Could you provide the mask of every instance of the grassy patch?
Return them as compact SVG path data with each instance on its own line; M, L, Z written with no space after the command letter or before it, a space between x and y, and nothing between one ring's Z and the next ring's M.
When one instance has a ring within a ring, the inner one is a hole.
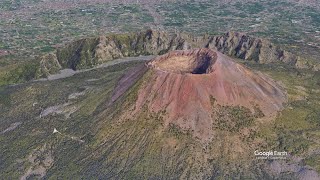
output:
M37 72L40 66L39 61L34 60L30 60L25 62L14 64L0 68L3 70L0 74L0 86L3 85L13 84L18 83L29 81L37 77Z
M250 127L254 122L255 116L250 110L250 109L240 106L222 106L218 105L212 116L214 119L214 127L220 130L228 131L233 132L238 132L242 129L248 127Z
M320 172L320 155L313 155L315 156L308 157L305 161L306 164L314 168L316 168L314 169L318 172Z

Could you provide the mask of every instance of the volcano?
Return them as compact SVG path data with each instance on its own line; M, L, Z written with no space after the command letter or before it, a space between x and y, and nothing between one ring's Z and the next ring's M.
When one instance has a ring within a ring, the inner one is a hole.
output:
M36 73L35 77L49 77L14 85L0 87L0 154L0 176L4 179L173 179L319 179L318 153L319 141L319 91L319 73L296 69L292 67L299 58L264 40L247 36L240 33L227 33L221 36L197 37L185 34L168 34L164 32L148 30L144 32L117 34L79 40L69 44L39 59L40 63L31 63L32 67L22 68L23 74ZM24 78L19 69L24 66L17 64L16 68L10 70L7 81ZM287 156L259 156L255 155L270 151L287 152ZM14 73L18 67L18 74Z
M257 72L253 72L244 66L237 63L231 58L219 52L209 49L204 48L202 49L182 50L172 51L168 53L157 57L145 64L149 70L147 81L143 84L139 90L137 99L133 113L136 114L145 107L151 112L165 112L164 118L164 125L167 126L173 124L183 129L192 131L194 136L204 141L210 140L214 134L213 128L215 121L214 112L217 107L242 107L249 110L253 114L259 113L263 116L271 116L283 108L283 104L286 100L286 94L277 83L267 76Z

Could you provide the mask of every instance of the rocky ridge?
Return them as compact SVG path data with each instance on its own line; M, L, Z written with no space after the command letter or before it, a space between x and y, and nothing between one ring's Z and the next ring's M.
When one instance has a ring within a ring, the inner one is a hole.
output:
M74 70L79 69L84 69L92 67L114 59L133 56L146 55L161 55L173 50L184 50L194 48L204 48L215 49L229 56L245 60L261 63L269 63L282 62L300 68L314 68L308 66L297 56L274 45L270 41L258 38L254 38L241 33L229 32L219 36L207 36L197 37L184 33L170 34L165 32L154 30L149 30L141 32L122 34L111 34L94 38L88 38L79 40L66 45L65 47L58 48L55 53L41 57L41 65L38 71L37 77L45 77L64 68L70 68Z

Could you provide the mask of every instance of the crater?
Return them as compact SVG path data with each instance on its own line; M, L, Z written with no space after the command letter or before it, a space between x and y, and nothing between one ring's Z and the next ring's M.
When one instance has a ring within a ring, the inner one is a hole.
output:
M148 73L145 77L147 81L139 89L135 107L134 114L147 108L149 112L159 113L164 111L163 120L163 125L169 127L171 123L185 130L190 130L194 137L198 138L202 141L211 141L215 134L212 130L216 128L224 129L227 126L216 126L217 124L226 123L232 123L227 129L239 130L246 127L240 125L246 119L248 125L256 118L264 116L268 118L276 116L277 112L283 109L283 103L287 100L285 91L273 80L261 73L257 73L236 62L231 58L213 49L202 48L202 49L187 50L181 51L173 51L157 57L147 63L148 67L152 73ZM237 119L233 114L236 113ZM229 107L225 109L220 107Z
M217 54L213 51L208 50L210 49L196 49L194 50L183 50L173 51L167 54L160 56L157 57L150 62L149 61L148 66L156 69L162 71L174 73L185 74L187 73L192 74L208 74L212 72L213 70L212 66L215 62L217 57Z

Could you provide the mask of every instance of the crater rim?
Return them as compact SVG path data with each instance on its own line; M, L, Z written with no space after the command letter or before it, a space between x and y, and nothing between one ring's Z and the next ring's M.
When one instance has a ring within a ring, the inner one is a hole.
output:
M213 66L217 59L217 54L216 52L206 48L200 48L202 49L179 50L172 51L166 54L158 56L153 59L149 62L147 64L148 67L156 70L170 73L183 74L195 74L193 75L209 74L213 72Z

